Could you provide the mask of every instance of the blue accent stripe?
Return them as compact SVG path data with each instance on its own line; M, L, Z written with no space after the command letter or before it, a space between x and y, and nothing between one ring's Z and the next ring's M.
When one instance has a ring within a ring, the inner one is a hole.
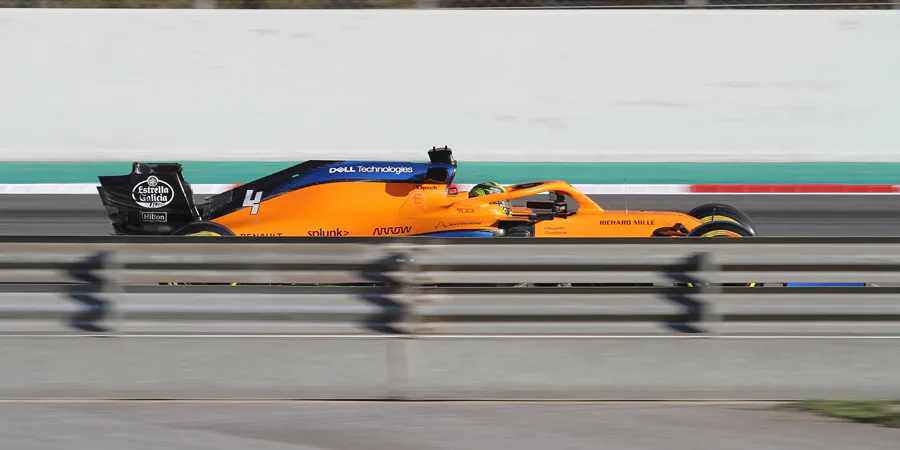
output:
M786 287L863 287L867 285L864 283L786 283Z
M273 194L278 194L302 188L307 186L329 182L354 181L395 182L405 182L410 183L421 182L427 179L427 169L442 168L449 170L452 178L456 169L452 164L448 164L372 161L342 161L315 168L290 180L274 190Z
M489 238L494 236L493 232L489 231L461 230L454 231L450 231L438 232L415 235L415 236L442 237L462 237L466 238L473 237Z

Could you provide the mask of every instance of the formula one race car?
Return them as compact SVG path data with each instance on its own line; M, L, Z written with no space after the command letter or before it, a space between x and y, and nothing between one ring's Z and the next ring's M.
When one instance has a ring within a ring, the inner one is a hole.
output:
M428 163L370 161L308 161L210 197L200 204L195 204L191 187L183 178L181 163L134 163L131 175L100 176L99 193L116 234L133 235L304 236L426 236L462 237L735 237L756 236L756 230L749 217L734 207L721 204L705 204L688 212L604 210L586 195L564 181L541 181L505 186L489 183L482 189L460 192L452 184L458 166L448 147L430 149ZM526 197L532 197L548 193L551 201L527 201ZM526 199L526 206L512 206L511 200ZM571 208L566 199L573 200L578 208Z

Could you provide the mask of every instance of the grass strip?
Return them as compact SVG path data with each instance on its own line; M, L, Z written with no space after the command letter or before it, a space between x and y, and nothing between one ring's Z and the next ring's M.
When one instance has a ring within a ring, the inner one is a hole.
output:
M797 401L786 406L808 412L820 414L831 417L867 423L877 424L890 427L900 428L900 400L859 401L841 400L816 400Z

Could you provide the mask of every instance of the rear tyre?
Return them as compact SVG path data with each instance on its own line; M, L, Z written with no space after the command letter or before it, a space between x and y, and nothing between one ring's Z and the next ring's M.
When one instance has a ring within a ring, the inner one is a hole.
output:
M178 236L235 236L235 234L229 229L223 225L212 222L192 222L177 230L172 234Z
M193 222L175 231L172 235L181 236L188 236L192 237L201 236L236 236L233 232L225 226L212 222ZM179 285L229 285L234 286L238 283L197 283L175 282L166 282L161 284L174 286Z
M751 233L755 237L757 234L755 226L749 216L737 208L726 204L716 203L709 203L693 208L687 214L705 223L709 223L719 221L731 222L741 226Z

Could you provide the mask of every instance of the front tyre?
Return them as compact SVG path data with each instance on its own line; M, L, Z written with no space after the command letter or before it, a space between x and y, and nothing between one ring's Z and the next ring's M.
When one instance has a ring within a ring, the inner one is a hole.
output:
M712 221L701 225L693 229L687 237L714 238L732 238L753 237L754 235L751 231L736 223L727 221ZM758 287L763 286L763 283L726 283L722 286ZM694 287L693 283L688 283L687 286Z
M740 225L748 231L754 236L757 235L755 225L747 214L735 207L726 204L716 203L708 203L694 208L686 214L706 223L720 221L731 222Z
M739 224L733 222L719 221L712 221L700 225L692 230L687 237L722 238L731 238L752 237L756 235L750 230Z

